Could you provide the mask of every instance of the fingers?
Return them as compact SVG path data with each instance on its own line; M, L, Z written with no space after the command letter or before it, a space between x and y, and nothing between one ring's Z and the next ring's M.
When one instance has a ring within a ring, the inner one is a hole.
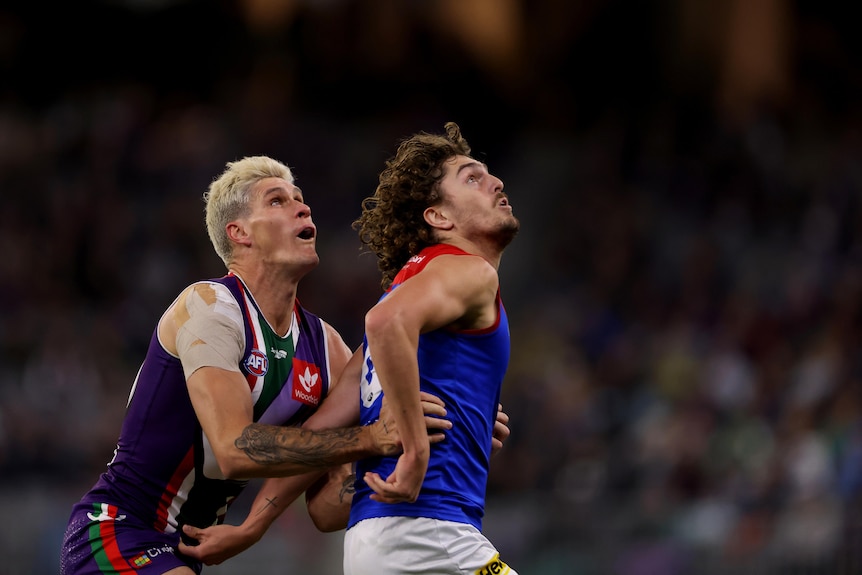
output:
M367 472L363 478L366 483L373 491L377 492L381 491L385 489L385 481L383 481L379 474L375 472Z
M390 503L398 502L389 496L389 491L387 483L376 473L372 472L367 472L364 477L364 480L372 490L373 492L370 496L371 499L379 502Z
M184 533L190 537L194 538L194 539L198 540L201 532L201 529L189 524L183 524L182 528Z
M432 444L438 443L444 440L446 436L441 432L434 433L433 430L441 430L443 431L451 429L453 425L451 421L446 419L442 419L437 417L426 416L425 419L426 427L429 432L429 442Z
M501 443L509 436L511 432L508 426L509 418L508 414L505 413L502 408L502 404L498 404L498 410L497 412L493 430L493 438Z
M445 440L446 436L442 433L435 433L433 434L429 434L429 442L430 444L434 444L439 443Z
M493 437L498 440L502 442L510 435L511 431L509 427L503 423L498 420L494 425L493 433Z
M441 406L445 405L442 399L434 395L424 391L420 391L420 399L424 402L434 403Z
M497 414L496 421L501 423L505 425L509 423L509 418L508 414L504 412L502 408L502 404L498 404L498 409Z
M447 430L452 428L452 423L449 419L444 419L447 414L442 400L436 396L428 393L420 391L421 401L425 418L426 427L429 431L429 440L432 444L442 442L446 436L442 433L430 433L434 430Z
M188 545L181 540L179 541L178 550L182 553L188 556L196 559L200 559L199 554L199 550L196 545ZM200 543L200 538L201 530L193 525L185 524L182 527L184 534Z
M369 472L364 475L364 480L374 492L370 496L371 499L379 502L390 503L413 502L417 498L401 492L394 483L394 473L388 480L384 481L379 474L373 472Z
M438 397L424 391L420 391L420 399L422 404L423 410L426 415L434 415L444 417L446 413L444 402Z
M426 427L430 430L446 430L451 429L453 425L451 421L447 419L442 419L439 417L437 417L426 415L425 418Z
M422 401L421 403L423 411L426 416L432 416L440 418L447 416L447 411L442 406L435 404Z
M492 456L498 452L503 447L503 443L509 436L511 432L508 426L509 416L502 409L502 404L498 404L498 409L492 435L491 446L492 447L491 452Z

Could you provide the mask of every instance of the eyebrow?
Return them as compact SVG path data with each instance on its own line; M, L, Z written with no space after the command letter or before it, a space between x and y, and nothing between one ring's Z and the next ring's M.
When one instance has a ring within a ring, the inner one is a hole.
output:
M466 169L478 166L485 168L487 170L486 164L474 160L465 163L458 167L456 171L456 176L461 173L465 169Z
M284 191L291 195L303 195L302 191L299 187L292 183L293 187L293 194L287 187L280 185L276 185L266 189L262 191L261 196L262 198L272 193L277 192Z

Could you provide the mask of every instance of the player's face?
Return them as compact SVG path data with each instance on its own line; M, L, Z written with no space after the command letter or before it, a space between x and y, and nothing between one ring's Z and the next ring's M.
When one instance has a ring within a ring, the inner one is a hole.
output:
M301 190L293 184L283 179L272 177L258 181L251 189L250 213L246 220L249 235L257 256L265 263L280 264L293 264L310 270L320 262L316 249L316 228L312 221L310 207L304 203Z
M519 222L513 213L513 208L503 190L503 181L489 173L486 165L472 158L458 155L444 163L444 176L441 182L443 205L447 207L449 215L462 235L469 238L475 235L496 238L504 248L519 230Z

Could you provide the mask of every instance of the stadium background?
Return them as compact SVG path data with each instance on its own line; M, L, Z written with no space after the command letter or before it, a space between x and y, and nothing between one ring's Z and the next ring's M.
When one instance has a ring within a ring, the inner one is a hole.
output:
M250 154L270 154L294 167L318 226L321 266L302 284L300 299L337 327L352 346L360 340L362 313L378 296L378 276L371 256L362 256L350 225L398 138L455 120L508 190L523 230L502 261L502 288L512 322L513 358L503 393L513 435L493 464L486 531L514 567L531 575L846 574L862 572L862 466L860 308L862 298L860 48L852 5L801 0L578 0L84 0L48 5L21 2L0 8L0 554L0 575L55 574L59 542L70 504L93 482L111 455L130 385L158 315L187 282L223 273L204 233L201 194L226 161ZM341 535L316 534L298 503L253 550L207 573L340 573Z

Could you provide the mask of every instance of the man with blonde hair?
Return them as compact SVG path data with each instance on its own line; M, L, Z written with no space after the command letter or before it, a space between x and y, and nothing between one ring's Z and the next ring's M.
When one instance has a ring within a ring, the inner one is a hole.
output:
M202 571L202 561L179 551L181 537L193 545L195 530L223 523L228 507L252 477L295 477L282 496L265 502L279 512L288 506L316 476L330 468L362 457L398 453L401 447L392 421L357 428L358 361L343 384L337 379L353 354L334 328L298 304L297 291L300 280L317 266L316 233L310 210L287 165L262 155L231 162L205 193L207 234L228 270L223 277L196 282L184 289L160 318L132 388L114 456L91 489L73 506L61 551L61 575L94 575L102 573L132 573L186 575ZM445 414L434 401L428 400L429 413ZM440 419L429 420L430 426L446 426Z

